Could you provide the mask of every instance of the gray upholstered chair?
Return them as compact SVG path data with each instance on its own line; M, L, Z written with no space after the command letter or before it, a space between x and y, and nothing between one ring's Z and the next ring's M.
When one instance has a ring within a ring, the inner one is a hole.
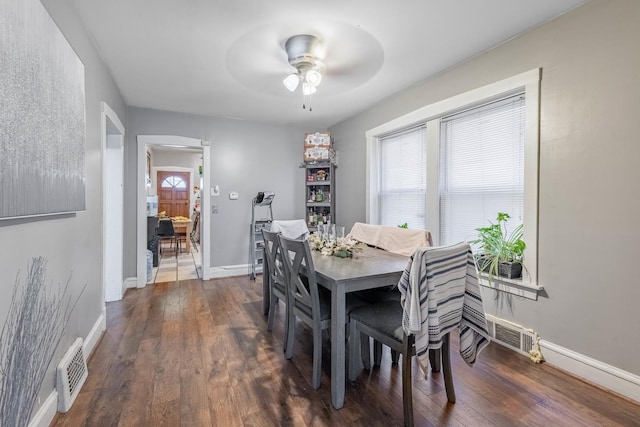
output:
M269 286L270 302L268 314L267 330L271 331L273 327L273 323L275 315L275 307L279 300L285 303L285 315L284 322L285 328L283 342L286 351L287 334L289 325L289 298L287 288L287 278L284 266L282 260L280 245L278 237L279 232L273 232L263 228L262 231L264 242L264 249L268 273L268 278L263 276L263 280L269 280Z
M383 242L388 246L401 247L403 251L414 251L420 247L432 247L433 243L431 233L427 230L419 230L403 229L381 225L356 223L350 234L353 235L373 238L369 242L377 246L376 242ZM357 296L363 300L372 304L381 303L389 301L400 302L400 293L395 283L389 285L389 287L370 289L357 292ZM382 343L374 340L374 365L379 365L382 357ZM397 352L391 349L391 354L394 364L398 363L399 357ZM364 359L365 368L369 369L368 360Z
M282 257L288 277L290 297L289 324L287 342L285 348L287 360L293 357L296 317L312 328L313 338L313 364L312 385L316 390L320 385L322 358L322 331L329 328L331 324L331 307L330 292L323 288L319 289L308 240L295 240L279 235ZM347 294L346 305L347 323L349 314L353 309L367 305L362 301Z
M350 315L350 355L360 354L362 333L402 354L403 408L406 425L413 425L411 359L416 353L423 370L429 365L437 371L441 362L444 373L446 393L449 402L455 403L455 395L452 377L449 348L449 334L454 329L460 329L460 354L469 366L473 366L479 353L490 342L474 259L469 243L461 243L444 247L415 249L398 284L402 297L400 302L386 301L353 310ZM359 373L360 358L351 357L349 361L349 380L355 380ZM362 354L365 359L369 358L369 346L365 345Z
M414 336L405 334L402 325L403 310L399 302L391 300L368 305L354 310L350 315L350 328L349 355L361 354L365 367L370 364L370 352L368 342L368 337L372 337L375 342L389 346L393 352L402 355L402 377L404 422L405 426L413 426L412 387L412 368L411 361L415 353ZM433 371L440 371L440 358L444 372L445 385L448 401L455 404L455 394L451 370L449 347L449 334L445 335L441 349L431 350L429 355ZM355 381L360 371L360 360L356 357L349 357L349 381ZM362 345L360 336L367 336L366 344Z

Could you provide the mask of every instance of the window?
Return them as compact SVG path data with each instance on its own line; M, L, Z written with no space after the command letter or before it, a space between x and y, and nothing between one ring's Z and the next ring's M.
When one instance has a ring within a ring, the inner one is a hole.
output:
M487 226L490 220L494 223L498 212L506 212L512 217L508 224L512 228L522 223L524 197L524 156L525 102L524 93L443 118L440 122L440 177L439 200L440 218L439 231L440 243L446 245L473 239L476 234L475 228Z
M420 126L380 138L380 159L379 214L379 224L396 226L407 223L409 228L422 229L426 227L425 215L426 197L426 154L424 134L424 126Z
M475 228L486 225L489 220L494 221L498 212L508 212L511 217L510 225L514 227L521 221L524 225L524 239L527 245L524 262L528 277L524 280L498 288L535 299L539 290L537 279L538 145L539 137L539 92L540 70L536 69L426 106L391 121L367 132L367 222L392 225L407 222L411 228L425 228L431 231L436 246L475 239ZM399 155L401 160L395 158L393 143L400 149L400 142L409 145L407 129L420 130L423 146ZM393 171L399 161L402 165L404 174L398 179ZM422 187L418 186L419 179L414 180L414 175L425 179ZM417 197L424 190L424 198Z
M182 189L186 188L186 184L182 178L175 176L169 176L164 179L161 184L162 189L163 188L178 188Z

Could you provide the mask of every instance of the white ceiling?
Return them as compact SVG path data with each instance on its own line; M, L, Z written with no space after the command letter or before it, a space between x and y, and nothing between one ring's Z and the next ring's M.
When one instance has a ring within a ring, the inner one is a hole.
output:
M307 126L311 129L324 129L358 113L388 96L497 45L585 2L580 0L228 0L65 0L73 2L128 105L201 115ZM286 39L295 34L313 34L322 38L326 52L326 72L316 94L311 97L312 111L302 109L303 98L300 89L291 94L281 82L291 70L283 47Z

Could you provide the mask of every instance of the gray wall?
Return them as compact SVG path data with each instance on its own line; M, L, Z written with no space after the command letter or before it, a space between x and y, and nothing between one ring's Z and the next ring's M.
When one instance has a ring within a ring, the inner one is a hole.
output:
M640 110L640 51L637 44L640 39L640 2L633 0L593 0L585 5L528 33L395 95L376 106L331 128L340 157L338 206L342 220L347 226L365 219L365 131L427 104L542 66L539 214L539 283L545 287L548 295L536 301L512 297L513 313L497 305L491 291L485 293L485 309L492 314L537 330L543 339L640 376L637 332L640 328L638 309L640 289L633 267L639 258L640 178L637 115Z
M135 255L135 205L136 195L135 180L137 156L135 135L175 135L211 141L212 183L220 188L220 196L211 197L211 203L218 206L219 214L211 214L211 207L202 207L202 214L211 216L211 266L216 267L249 264L249 226L251 219L251 200L260 191L274 191L273 214L276 219L304 218L304 171L297 166L302 162L304 133L311 130L302 128L206 117L138 108L128 108L129 125L125 151L125 249L125 276L136 276ZM238 200L229 200L229 192L239 192ZM268 212L263 207L256 215L263 216Z
M23 284L27 273L27 265L34 256L43 256L48 260L46 276L46 282L56 289L58 283L65 285L70 278L70 295L74 300L81 294L80 299L70 318L67 331L60 344L40 393L42 400L53 390L55 365L77 336L86 337L102 311L104 300L102 285L102 196L101 131L101 101L106 101L126 126L126 107L115 84L76 17L66 2L44 0L43 3L79 56L85 68L86 120L86 155L85 159L86 191L86 210L67 217L46 217L40 220L22 220L0 221L0 270L2 274L3 298L0 298L0 322L4 323L10 302L10 292L18 273ZM80 294L84 284L87 288Z

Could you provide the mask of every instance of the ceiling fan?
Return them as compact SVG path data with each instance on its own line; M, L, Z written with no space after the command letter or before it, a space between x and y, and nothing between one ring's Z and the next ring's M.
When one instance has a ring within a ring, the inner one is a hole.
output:
M289 91L294 92L300 84L302 88L303 98L311 95L316 92L322 80L322 72L326 69L323 62L324 56L324 49L322 41L318 37L308 34L295 35L287 39L284 46L287 54L289 64L294 68L294 71L283 80L283 84ZM307 107L303 101L303 110ZM313 108L309 106L309 112Z
M250 32L236 40L227 52L227 61L228 73L236 80L247 88L257 93L279 98L296 92L296 96L302 92L305 111L310 111L309 97L316 92L322 95L322 105L326 105L362 86L379 71L384 59L383 49L377 40L367 32L349 25L330 22L323 22L311 27L295 25L293 28L285 23L268 25Z
M309 111L312 111L311 102L311 95L317 91L319 86L322 81L322 72L326 69L323 62L324 56L324 47L322 41L318 37L307 34L299 34L288 38L284 45L284 49L287 53L287 58L290 64L295 70L285 78L282 82L289 91L294 92L301 85L303 98L302 109L306 109L306 103L304 100L309 96Z

